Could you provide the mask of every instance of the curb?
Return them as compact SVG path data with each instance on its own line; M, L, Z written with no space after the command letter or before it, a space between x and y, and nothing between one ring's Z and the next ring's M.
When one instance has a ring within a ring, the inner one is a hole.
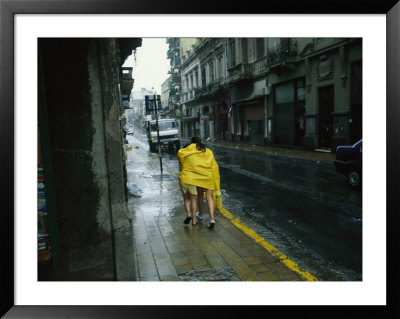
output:
M252 148L252 146L246 145L232 145L216 142L209 141L205 143L206 145L215 146L231 149L238 149L244 151L251 152L255 152L264 154L268 154L268 156L282 157L288 159L295 159L303 161L308 163L313 162L318 165L326 166L327 167L334 168L334 162L320 159L314 159L302 157L295 154L291 155L283 154L279 152L275 152L267 149ZM189 142L191 141L187 139L182 139L182 141ZM316 152L309 152L314 154L318 152ZM281 150L286 150L285 148Z

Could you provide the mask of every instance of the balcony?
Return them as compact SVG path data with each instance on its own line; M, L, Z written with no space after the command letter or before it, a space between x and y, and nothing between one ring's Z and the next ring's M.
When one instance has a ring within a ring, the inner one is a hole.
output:
M227 88L218 80L214 80L216 81L211 82L207 85L203 87L199 88L198 88L194 91L193 101L199 102L203 102L208 100L222 96L227 92Z
M172 59L173 57L172 50L170 49L168 50L167 51L167 59Z
M250 80L252 77L252 65L247 63L240 63L228 69L228 77L227 81L230 83L236 83Z
M172 58L170 61L170 66L172 67L179 66L181 65L181 61L180 57L174 57L176 58Z
M289 39L283 43L276 45L268 50L267 53L267 57L266 66L271 68L272 67L276 65L279 65L286 62L294 62L295 58L297 55L297 43L295 39Z
M256 61L251 65L252 73L253 76L258 76L266 71L267 57L267 56L264 57Z
M133 87L134 81L134 80L132 77L132 72L133 68L131 67L123 67L121 71L122 71L121 89L122 95L129 95Z
M176 84L180 85L181 83L181 76L179 75L173 75L173 76L172 80L175 85L178 85Z
M195 91L193 90L191 91L182 93L182 102L190 102L194 100L195 95Z

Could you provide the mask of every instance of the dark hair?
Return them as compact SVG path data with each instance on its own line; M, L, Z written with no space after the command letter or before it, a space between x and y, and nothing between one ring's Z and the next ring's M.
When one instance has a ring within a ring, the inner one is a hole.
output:
M201 142L201 138L197 136L193 136L191 139L191 143L196 143L196 146L197 150L205 152L206 150L206 146Z

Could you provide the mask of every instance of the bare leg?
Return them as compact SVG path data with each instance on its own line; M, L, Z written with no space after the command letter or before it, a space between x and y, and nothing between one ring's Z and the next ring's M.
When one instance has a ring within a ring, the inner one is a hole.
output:
M184 197L184 204L187 215L186 219L184 220L184 224L189 224L190 220L192 219L191 212L191 194L187 192L183 195Z
M192 224L195 225L197 223L196 218L196 210L197 206L196 201L196 195L190 194L190 200L192 211Z
M191 217L191 209L190 204L191 206L190 198L191 194L188 192L183 195L184 197L184 204L187 215L187 217Z
M208 207L209 212L210 216L211 219L214 220L214 208L213 191L211 190L206 190L206 195Z
M202 216L203 212L203 199L204 189L200 187L197 187L197 194L198 204L199 216Z

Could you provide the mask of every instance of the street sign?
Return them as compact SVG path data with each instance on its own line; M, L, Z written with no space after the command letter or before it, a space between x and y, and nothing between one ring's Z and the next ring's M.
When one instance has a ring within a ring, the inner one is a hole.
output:
M160 98L160 95L157 95L156 99L155 96L145 95L145 111L146 115L150 115L152 111L160 111L162 110L162 106ZM157 107L154 106L157 105Z

